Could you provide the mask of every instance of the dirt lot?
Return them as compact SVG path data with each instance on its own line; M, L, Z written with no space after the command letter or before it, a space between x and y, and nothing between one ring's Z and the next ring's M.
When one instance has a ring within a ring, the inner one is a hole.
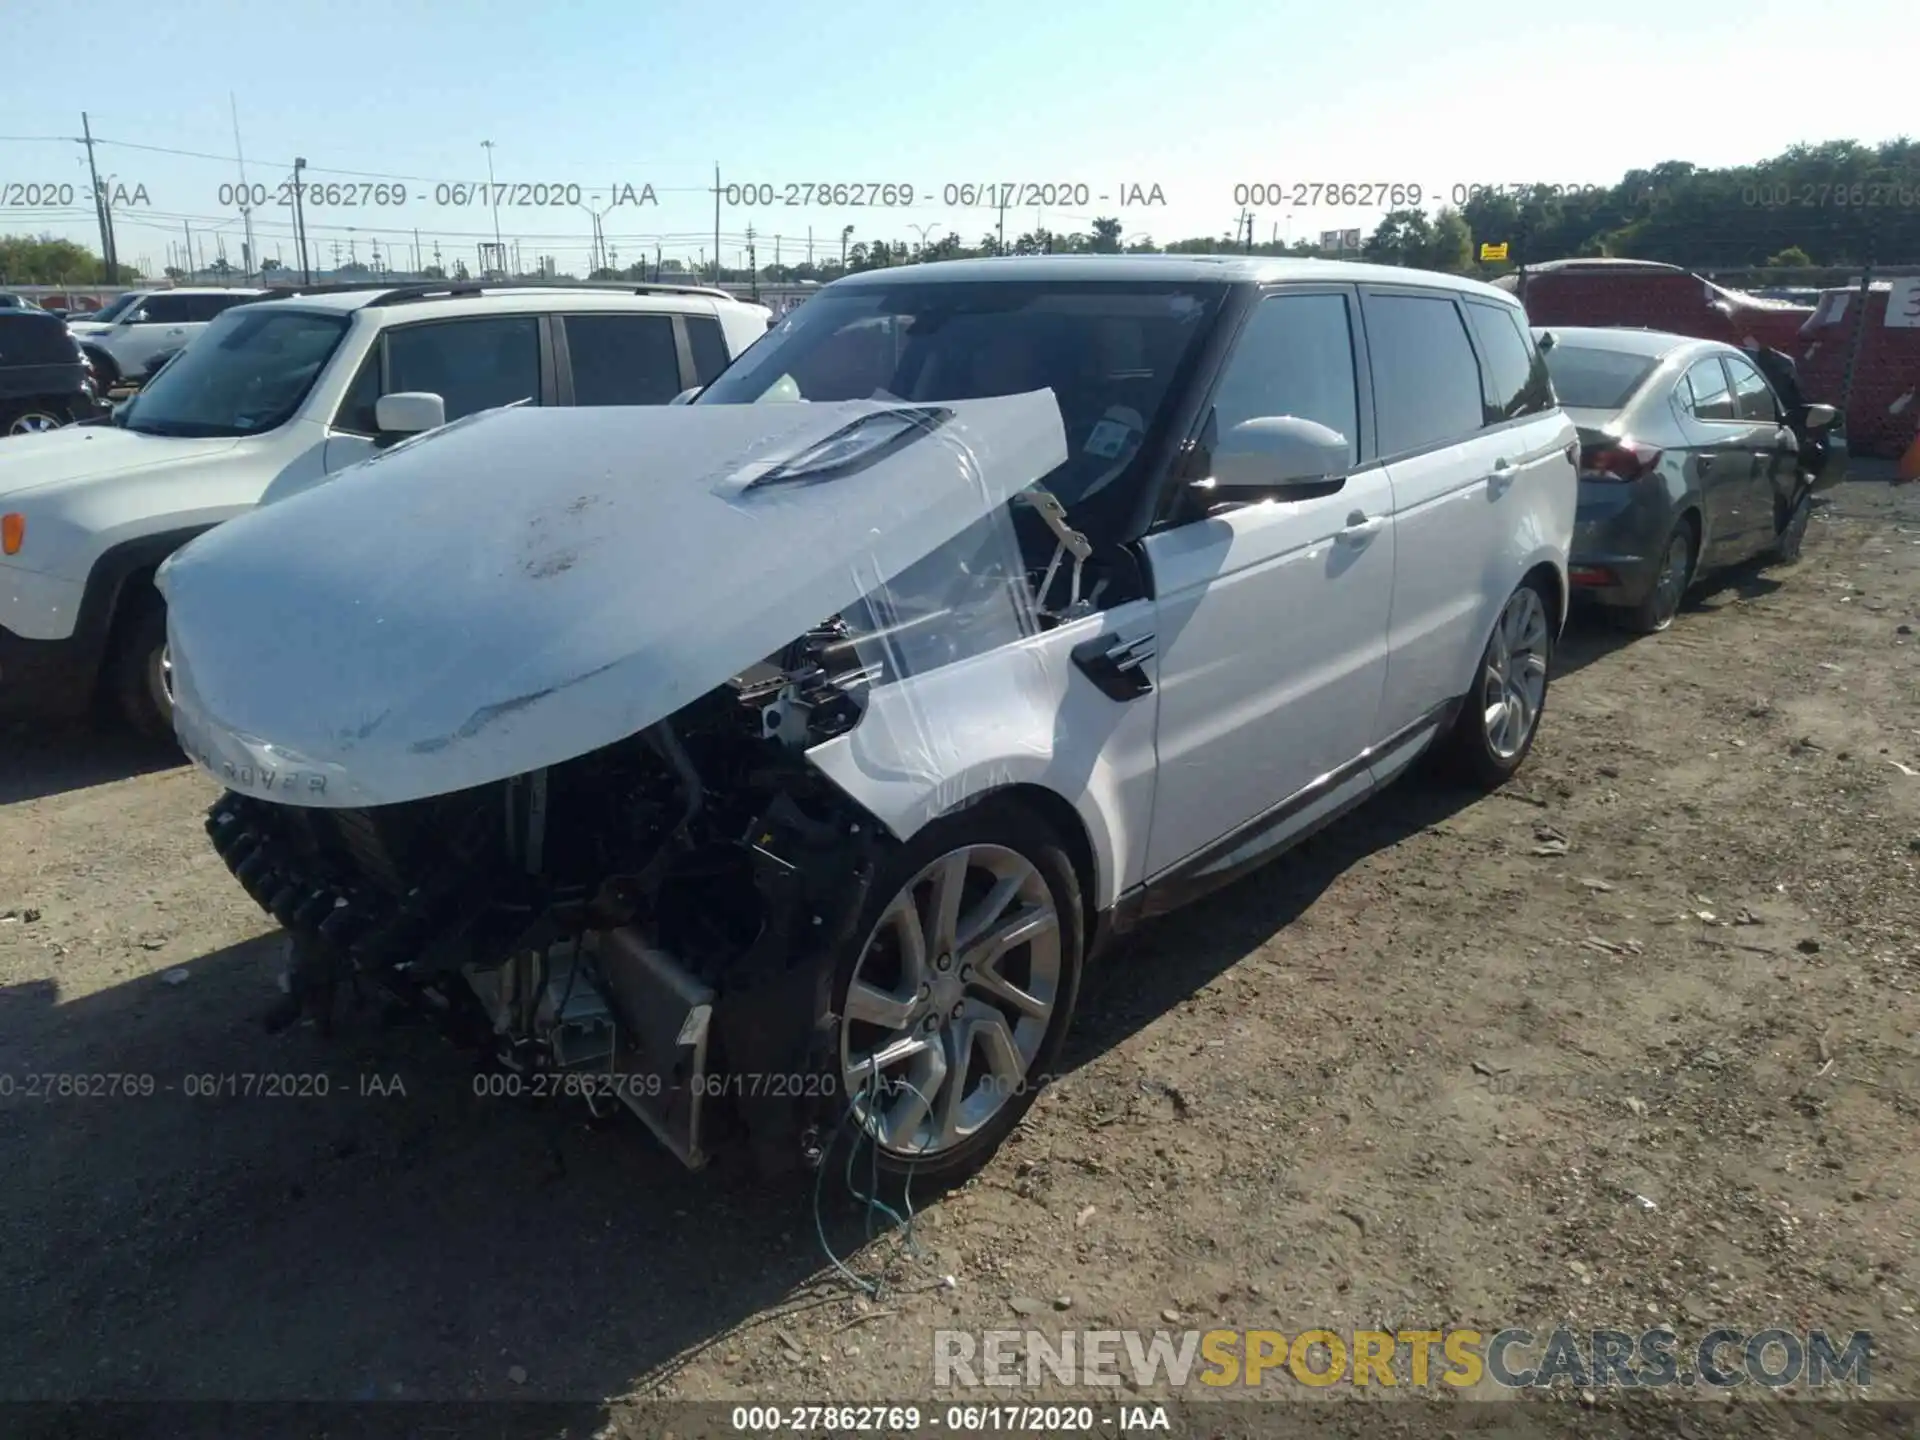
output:
M892 1234L863 1247L860 1216L829 1206L824 1230L857 1272L888 1276L879 1300L864 1299L824 1261L808 1195L682 1172L631 1124L593 1129L579 1110L475 1098L467 1064L428 1034L357 1024L328 1042L307 1028L269 1039L256 1022L275 994L276 945L198 826L212 784L96 737L10 739L0 779L0 1064L14 1090L0 1105L1 1397L555 1397L619 1413L632 1397L840 1399L927 1396L934 1328L1424 1327L1530 1325L1871 1329L1876 1392L1914 1396L1920 1247L1920 487L1858 482L1819 514L1799 570L1745 574L1697 600L1670 633L1634 644L1579 622L1565 643L1540 746L1510 790L1482 800L1416 780L1282 863L1129 942L1090 978L1064 1081L976 1182L920 1211L909 1246ZM328 1096L189 1098L190 1074L328 1074ZM153 1075L152 1097L28 1099L29 1075Z

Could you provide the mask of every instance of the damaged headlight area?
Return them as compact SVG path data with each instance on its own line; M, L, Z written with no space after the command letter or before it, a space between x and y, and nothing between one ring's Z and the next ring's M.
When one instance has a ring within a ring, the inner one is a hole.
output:
M744 1137L768 1170L814 1159L849 1112L872 1120L874 1098L846 1094L885 1067L849 1059L836 1007L913 835L888 828L819 763L892 690L859 761L876 784L937 789L953 759L955 725L991 732L1009 703L1050 744L1053 704L1031 688L1059 666L996 662L1098 601L1106 577L1084 572L1087 548L1036 485L1067 453L1056 401L1042 393L921 407L873 404L505 414L230 524L189 545L166 578L177 731L190 754L229 787L206 821L212 842L247 892L291 933L287 992L269 1022L330 1021L341 988L376 986L515 1071L578 1074L581 1083L532 1087L632 1109L691 1167ZM915 678L981 661L970 719L915 700ZM899 1004L915 1025L965 1007L943 977ZM648 456L651 473L608 494L606 474ZM1017 894L983 871L974 880L1006 906Z
M449 1034L516 1071L579 1071L599 1078L571 1088L595 1103L626 1103L687 1165L701 1166L727 1128L743 1126L774 1159L840 1107L828 1022L830 968L818 962L844 943L864 900L880 828L807 765L800 751L857 724L867 644L838 620L631 739L559 765L452 795L361 809L308 809L230 792L211 808L205 825L215 848L249 894L291 933L287 993L268 1021L280 1029L308 1014L328 1025L340 986L368 984L435 1017Z

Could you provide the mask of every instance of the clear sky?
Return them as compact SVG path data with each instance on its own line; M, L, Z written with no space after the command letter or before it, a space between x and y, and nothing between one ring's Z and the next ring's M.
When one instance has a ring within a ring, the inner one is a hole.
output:
M1297 184L1420 184L1431 206L1461 184L1613 182L1626 169L1674 158L1716 166L1756 160L1801 140L1894 138L1916 125L1910 0L1833 0L1815 7L1763 0L1727 7L1654 0L1495 9L1412 0L1289 8L1231 0L973 0L935 4L579 3L172 0L90 43L80 27L49 20L44 40L13 24L0 102L0 233L51 232L99 245L82 185L81 110L91 115L100 169L116 196L120 255L156 274L192 232L200 255L239 258L234 105L249 183L267 192L253 219L262 254L293 260L291 213L277 192L300 155L314 184L354 184L355 208L323 193L307 218L323 263L336 240L367 262L373 240L408 264L414 240L474 263L495 222L484 191L460 206L448 186L496 180L514 187L498 213L502 238L576 268L586 260L592 209L633 192L601 222L620 265L650 253L712 258L714 165L727 185L772 186L772 204L722 206L722 252L737 265L752 225L759 260L803 258L810 227L818 252L837 252L843 225L858 239L979 238L1000 220L991 197L948 187L1020 185L1005 231L1083 229L1100 213L1161 241L1234 228L1237 184L1274 183L1287 192L1250 205L1259 239L1374 224L1382 209L1290 203ZM912 186L913 205L788 204L787 186ZM1165 203L1120 205L1123 188L1136 186ZM1042 209L1027 186L1065 184Z

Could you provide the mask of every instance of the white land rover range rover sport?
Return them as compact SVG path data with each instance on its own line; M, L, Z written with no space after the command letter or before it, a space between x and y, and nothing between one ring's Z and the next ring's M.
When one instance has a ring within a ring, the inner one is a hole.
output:
M654 410L495 411L198 539L166 566L179 731L188 751L229 789L206 820L212 841L247 890L291 931L289 991L273 1023L325 1008L342 977L368 977L513 1063L582 1071L696 1166L732 1135L771 1159L817 1163L836 1140L873 1145L886 1172L936 1181L967 1173L1006 1136L1057 1062L1085 967L1101 941L1248 870L1379 791L1434 745L1488 787L1512 775L1534 743L1564 615L1577 490L1574 441L1518 306L1503 292L1457 277L1341 263L1218 258L1033 257L875 271L826 286L689 405Z

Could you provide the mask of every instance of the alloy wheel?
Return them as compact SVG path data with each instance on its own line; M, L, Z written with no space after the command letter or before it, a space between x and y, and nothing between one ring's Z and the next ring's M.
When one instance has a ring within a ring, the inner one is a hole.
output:
M149 675L149 686L154 703L163 718L171 713L173 702L173 668L169 647L162 645L151 657Z
M9 425L7 434L15 436L48 432L62 427L65 422L62 418L50 412L34 410L19 414Z
M1482 677L1481 698L1484 731L1489 749L1501 760L1510 761L1524 749L1541 714L1547 683L1550 630L1541 596L1530 586L1523 586L1509 598L1496 624Z
M1653 612L1657 628L1665 628L1677 614L1686 589L1691 567L1691 539L1685 528L1678 528L1671 536L1653 594Z
M849 980L840 1045L842 1080L863 1126L890 1153L918 1158L941 1155L964 1143L1032 1083L1029 1072L1053 1021L1062 978L1062 928L1049 883L1036 865L1012 849L990 843L956 848L927 865L895 894L868 935Z

